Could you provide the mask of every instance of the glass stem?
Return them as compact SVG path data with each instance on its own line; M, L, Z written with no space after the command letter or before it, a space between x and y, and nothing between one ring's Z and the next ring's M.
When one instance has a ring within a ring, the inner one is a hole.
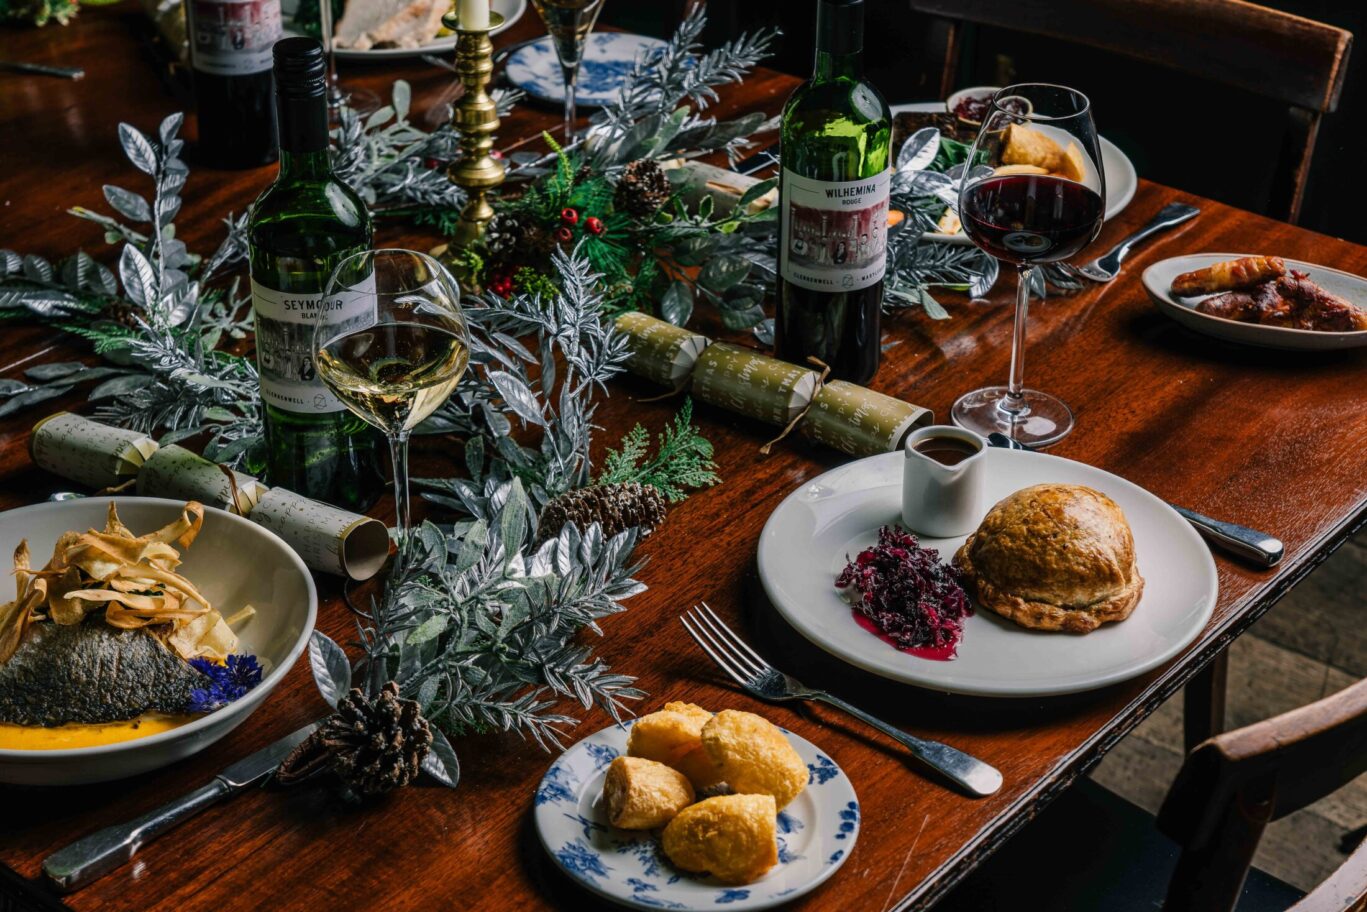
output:
M1023 394L1024 387L1023 380L1028 305L1033 271L1033 267L1026 265L1018 266L1018 279L1017 298L1014 319L1010 375L1006 397L999 402L1002 409L1014 416L1023 415L1027 409Z
M321 41L326 63L327 96L330 118L333 122L337 121L341 104L344 100L344 96L339 87L333 43L334 26L331 0L319 0L319 9Z
M576 117L576 89L579 61L576 61L572 66L562 63L562 71L566 94L565 107L564 141L567 145L574 137L574 124Z
M402 565L406 559L412 527L409 496L408 453L408 436L407 432L389 436L389 441L393 470L393 479L396 516L396 530L398 561Z

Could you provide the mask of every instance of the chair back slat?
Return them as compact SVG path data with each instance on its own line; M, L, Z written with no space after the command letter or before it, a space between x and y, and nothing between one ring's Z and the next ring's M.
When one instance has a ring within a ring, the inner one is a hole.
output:
M1164 801L1157 820L1159 828L1182 846L1183 850L1169 893L1169 908L1232 909L1264 824L1300 809L1342 787L1367 770L1367 683L1366 679L1321 700L1261 722L1213 737L1199 745L1188 755ZM1349 871L1339 887L1351 889L1357 875Z
M1343 29L1240 0L910 0L911 9L940 17L1072 41L1144 60L1321 113L1334 110L1341 92L1352 35Z

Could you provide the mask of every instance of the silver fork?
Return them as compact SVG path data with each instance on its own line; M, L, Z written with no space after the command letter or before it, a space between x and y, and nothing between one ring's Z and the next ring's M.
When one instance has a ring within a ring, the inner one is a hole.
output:
M766 662L717 616L704 601L679 617L692 638L715 663L752 696L771 702L783 702L791 700L820 701L841 709L899 742L916 757L975 796L988 796L998 791L1003 781L1000 772L990 765L942 743L915 737L892 726L827 692L809 688Z

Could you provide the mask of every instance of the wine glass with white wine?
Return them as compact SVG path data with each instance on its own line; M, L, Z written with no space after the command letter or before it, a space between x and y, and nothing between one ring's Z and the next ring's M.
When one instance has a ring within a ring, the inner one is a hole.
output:
M325 290L322 304L363 314L341 324L315 324L313 343L317 375L347 408L388 435L392 455L399 555L404 560L412 527L408 491L407 446L411 431L449 398L469 363L469 333L460 305L458 284L444 267L426 254L407 250L383 249L354 254L338 264Z
M573 141L576 109L575 88L586 41L594 26L605 0L531 0L548 30L560 63L565 89L565 142Z

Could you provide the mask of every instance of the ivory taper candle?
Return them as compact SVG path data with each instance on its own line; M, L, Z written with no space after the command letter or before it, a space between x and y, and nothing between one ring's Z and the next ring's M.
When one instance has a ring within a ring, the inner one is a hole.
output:
M489 0L459 0L457 12L459 27L464 30L475 31L488 29L490 25L489 14L490 9Z

